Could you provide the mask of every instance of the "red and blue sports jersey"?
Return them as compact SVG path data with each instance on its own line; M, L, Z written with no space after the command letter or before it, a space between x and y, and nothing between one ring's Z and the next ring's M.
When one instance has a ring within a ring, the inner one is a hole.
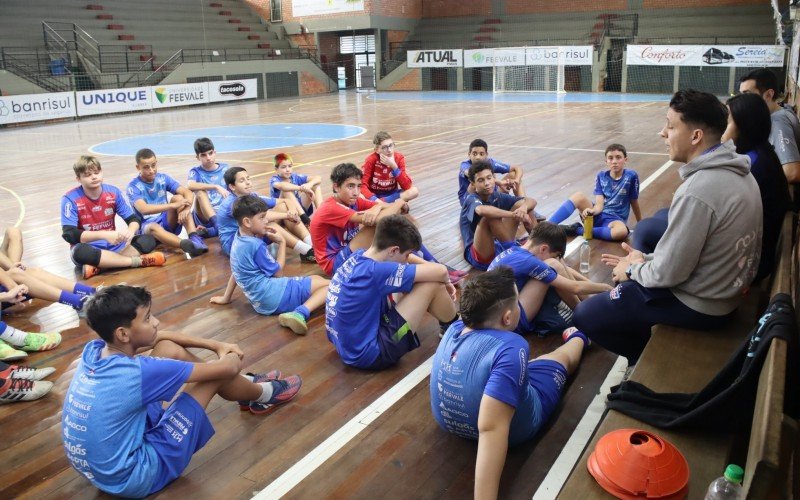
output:
M312 219L310 229L316 261L325 272L329 275L333 274L333 267L336 256L342 248L350 242L358 233L360 229L360 224L349 221L353 214L373 207L376 203L372 201L358 198L354 207L348 207L338 202L335 197L330 197L322 203Z
M88 197L81 186L76 187L63 196L61 202L61 226L73 226L86 231L115 231L115 214L125 219L136 215L124 198L120 190L112 185L102 184L100 196L94 200ZM88 243L101 249L112 246L107 241L101 240Z
M612 178L608 170L597 173L594 195L602 195L605 199L603 212L615 215L620 218L625 223L629 216L631 201L638 199L639 191L639 181L638 174L632 170L624 169L621 178L617 180Z
M361 192L363 196L369 199L374 195L381 196L395 192L399 189L406 190L410 189L413 184L412 180L406 171L405 159L403 155L397 152L394 153L394 159L397 165L397 172L393 171L391 167L382 162L379 154L376 152L368 155L362 167L362 181Z

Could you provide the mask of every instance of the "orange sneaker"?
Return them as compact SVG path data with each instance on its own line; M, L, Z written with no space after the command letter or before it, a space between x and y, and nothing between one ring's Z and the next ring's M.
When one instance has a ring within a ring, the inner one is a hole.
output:
M89 279L94 276L100 273L101 271L98 267L90 265L83 265L82 268L83 279Z
M144 254L140 256L143 267L160 266L164 265L166 261L165 255L161 252L151 252L153 253Z

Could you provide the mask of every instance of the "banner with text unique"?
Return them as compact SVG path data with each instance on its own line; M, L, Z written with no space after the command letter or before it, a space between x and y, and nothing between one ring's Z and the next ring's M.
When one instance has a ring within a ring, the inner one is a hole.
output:
M782 46L761 45L627 45L626 65L699 66L746 67L783 67L786 48Z
M181 84L150 87L152 108L156 109L170 107L182 106L209 103L208 86L206 82L201 83Z
M0 96L0 124L18 123L23 122L54 119L71 118L76 116L75 99L75 92L62 92L58 93L51 93L5 96Z
M248 79L244 80L232 80L217 82L208 82L208 91L210 102L215 102L241 100L257 98L258 94L257 83L257 79Z
M85 116L101 114L147 110L151 109L150 87L136 87L138 88L114 89L82 91L76 93L77 109L78 116Z
M409 68L442 67L461 67L463 60L463 49L440 49L438 50L409 50L407 53L407 64Z
M587 65L591 66L593 62L593 46L540 46L526 48L526 65L532 66L543 65L557 65L562 64L566 66L583 66Z
M488 48L484 49L464 50L464 67L480 67L503 66L525 66L526 53L524 48L511 48L495 49Z
M340 13L364 12L364 0L358 0L292 0L292 16L296 17L313 16Z

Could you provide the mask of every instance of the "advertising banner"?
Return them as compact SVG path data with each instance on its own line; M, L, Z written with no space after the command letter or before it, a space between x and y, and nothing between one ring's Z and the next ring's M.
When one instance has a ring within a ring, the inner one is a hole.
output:
M201 83L167 85L150 87L152 109L209 103L208 89L208 85L205 81Z
M208 93L210 102L215 102L239 100L252 99L257 98L258 94L257 83L257 79L247 79L245 80L233 80L218 82L208 82Z
M316 0L292 0L292 9L291 16L296 17L313 16L340 13L350 13L364 10L364 0L328 0L324 1Z
M464 50L464 67L480 67L503 66L524 66L526 57L525 48L504 48L502 49L486 49Z
M75 117L76 113L74 92L61 92L59 93L52 93L6 96L0 96L0 124L4 124Z
M84 91L77 92L76 100L78 116L85 116L101 114L123 112L147 110L151 109L151 100L150 95L151 87L136 87L138 88L115 89Z
M593 51L593 46L542 46L540 47L528 47L526 50L526 65L534 66L541 65L557 65L562 64L566 66L573 66L592 65Z
M761 45L627 45L626 65L700 66L743 67L778 67L783 66L786 49L781 46Z
M411 50L407 52L407 62L409 68L440 67L462 67L463 49L445 49L443 50Z

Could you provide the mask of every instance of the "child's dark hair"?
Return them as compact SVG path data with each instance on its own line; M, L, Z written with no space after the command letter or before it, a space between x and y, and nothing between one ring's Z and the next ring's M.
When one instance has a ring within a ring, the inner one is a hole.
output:
M517 300L517 296L513 271L509 267L501 266L471 278L462 285L462 291L459 303L459 313L465 325L471 328L480 328L485 326L499 313L513 306L513 301Z
M529 234L529 240L535 244L547 244L552 252L556 252L563 257L566 249L566 243L567 237L564 229L555 224L546 221L539 223L533 227Z
M737 153L744 154L763 145L768 150L773 148L768 144L769 136L772 124L770 111L765 101L759 95L751 93L743 93L730 98L727 103L732 118L738 130L738 136L735 141Z
M136 152L135 157L136 164L139 164L140 161L144 159L154 158L157 156L152 149L146 148L141 149Z
M481 139L474 139L469 145L468 154L474 148L478 147L482 147L487 153L488 151L488 145L486 141Z
M247 170L242 167L235 166L230 168L226 170L223 176L226 188L230 189L229 186L235 184L237 174Z
M625 158L627 158L627 151L624 145L619 144L617 143L616 143L608 145L605 150L604 155L608 155L608 153L614 151L618 151L622 153Z
M398 214L388 216L379 220L376 229L372 244L377 250L384 250L393 246L398 246L401 252L405 252L409 250L416 251L420 249L422 244L422 239L419 231L415 225L405 217Z
M474 182L475 176L479 173L485 170L493 170L492 165L486 161L483 160L472 163L467 172L467 177L470 182Z
M351 163L342 163L335 166L331 171L330 178L333 184L338 185L342 185L348 178L358 178L360 182L362 175L362 171L355 165Z
M761 68L752 71L740 78L740 83L750 80L754 80L757 90L762 94L768 90L773 90L775 95L779 93L779 86L778 79L775 73L765 68Z
M274 165L275 169L277 169L281 163L288 160L291 164L292 160L291 156L287 153L278 153L278 154L274 156Z
M209 138L205 137L201 137L194 141L194 150L197 155L208 152L215 149L213 142Z
M152 301L151 293L142 287L123 285L112 285L104 288L96 293L89 301L86 307L87 323L105 342L110 343L115 341L114 332L118 327L130 327L137 314L139 308L149 308Z
M241 224L244 218L252 218L261 213L268 211L268 207L265 201L258 196L242 196L233 203L232 210L232 214L237 223Z
M703 130L716 136L721 137L727 127L727 109L714 94L691 89L676 91L671 100L669 106L676 112L681 114L681 120L685 123L702 128Z

